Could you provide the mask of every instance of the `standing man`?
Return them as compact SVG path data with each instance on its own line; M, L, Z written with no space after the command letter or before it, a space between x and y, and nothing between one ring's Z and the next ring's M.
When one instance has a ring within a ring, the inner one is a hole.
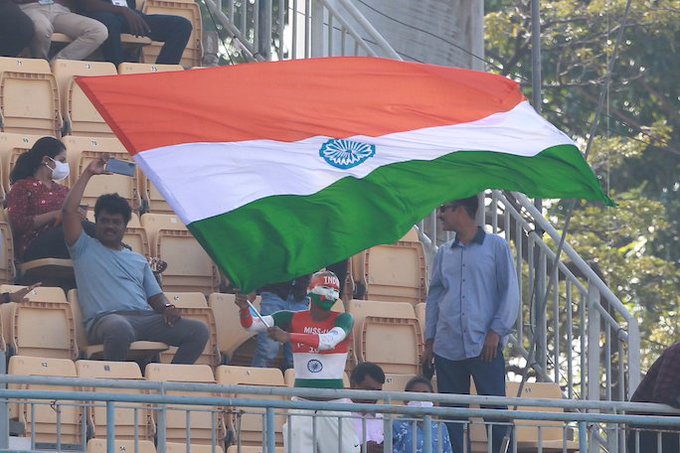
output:
M343 375L349 350L353 321L352 314L335 312L330 310L339 298L340 281L331 271L320 271L312 276L308 289L308 295L311 301L310 310L299 312L279 311L255 320L251 314L245 294L238 294L235 301L239 308L241 325L249 331L258 332L267 332L270 337L279 342L292 344L295 377L295 387L343 389ZM295 410L289 410L290 438L286 437L289 429L283 427L285 451L305 453L359 453L360 446L349 416L350 412ZM333 402L351 403L350 399L338 399ZM342 439L342 450L338 449Z
M652 365L631 398L631 402L643 402L665 404L680 409L680 342L676 342L665 350ZM628 438L628 452L653 453L658 452L658 442L660 438L663 452L675 452L680 451L680 433L670 431L668 427L643 426L629 431ZM665 431L659 436L659 431Z
M124 247L122 240L132 212L128 202L117 194L100 195L95 205L95 239L84 233L79 208L84 191L91 177L106 173L106 160L102 158L91 161L69 192L62 209L62 220L65 240L72 258L78 290L78 297L89 342L93 344L104 344L104 360L125 361L131 343L135 341L156 341L178 347L171 363L192 365L202 353L209 338L209 328L200 321L181 318L178 310L166 298L156 280L145 257Z
M475 222L479 199L475 196L441 205L438 218L443 222L444 230L456 232L456 238L441 246L434 260L428 296L426 302L425 360L429 363L434 359L439 391L443 393L470 394L470 377L473 377L478 395L505 396L505 364L502 350L517 318L520 302L517 277L508 243L498 236L486 234ZM448 429L455 452L463 451L464 436L462 423L448 423ZM492 425L493 452L499 452L505 432L504 425Z
M126 61L121 42L121 34L128 33L137 36L147 36L154 41L164 42L164 44L156 60L155 64L179 64L183 53L188 42L192 31L192 23L187 19L180 16L160 14L147 15L135 9L135 0L78 0L84 13L104 25L108 32L108 37L102 45L102 51L105 59L117 66Z

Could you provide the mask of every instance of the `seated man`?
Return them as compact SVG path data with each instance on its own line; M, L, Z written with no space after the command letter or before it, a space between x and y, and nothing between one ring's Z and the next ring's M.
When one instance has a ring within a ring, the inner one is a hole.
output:
M353 415L357 417L353 419L354 425L359 441L362 445L362 453L382 453L384 450L383 446L384 440L384 422L382 414L372 413L358 413L354 412ZM382 391L386 379L383 370L379 365L369 362L362 362L355 367L350 376L350 385L352 389L378 391ZM352 399L356 403L375 404L377 400L364 400ZM363 447L365 441L365 449Z
M135 0L79 0L82 9L85 14L99 21L105 25L108 31L108 37L102 46L102 51L106 60L118 65L126 60L121 44L121 33L128 33L138 36L147 36L153 40L164 43L155 63L160 64L179 64L184 50L189 40L192 30L192 23L187 19L179 16L158 14L146 15L135 9Z
M73 40L53 57L59 59L81 60L86 58L102 44L107 37L107 28L97 21L92 19L72 12L66 0L18 0L14 0L33 23L35 31L32 42L30 46L33 57L37 58L48 59L49 52L53 33L63 33Z
M155 279L147 261L143 256L124 247L121 242L131 215L131 209L126 200L116 194L101 195L95 204L95 239L84 233L78 208L85 188L93 175L105 174L106 159L98 159L91 162L71 189L62 207L62 218L65 240L72 258L78 291L78 297L89 342L95 344L104 344L104 360L125 361L132 341L156 341L179 347L172 362L179 364L193 364L201 354L209 338L209 332L206 325L198 321L181 318L174 306L169 303Z
M30 18L11 0L0 0L0 56L5 57L15 57L19 55L23 49L29 45L33 38L34 32L33 24Z
M307 292L312 304L309 310L297 312L279 311L253 320L245 294L238 294L235 301L240 310L240 321L242 326L250 331L259 332L267 331L270 337L280 342L292 344L295 375L295 387L343 389L343 375L349 349L353 322L351 314L330 311L339 298L340 281L331 271L322 271L313 275ZM343 452L359 453L359 443L351 423L345 418L350 412L330 411L288 410L291 438L287 437L288 429L283 427L285 451L317 453L337 453L341 434ZM333 402L351 403L350 399L340 399Z

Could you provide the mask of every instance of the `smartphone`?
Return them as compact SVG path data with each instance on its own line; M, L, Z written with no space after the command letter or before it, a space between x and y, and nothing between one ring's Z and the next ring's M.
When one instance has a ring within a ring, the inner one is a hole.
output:
M135 163L116 159L109 159L106 164L106 171L112 173L123 175L131 177L135 175L136 165Z

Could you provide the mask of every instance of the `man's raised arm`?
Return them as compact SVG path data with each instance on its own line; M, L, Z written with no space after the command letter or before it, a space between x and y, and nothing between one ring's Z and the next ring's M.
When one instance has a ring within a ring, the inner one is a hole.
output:
M62 220L65 240L68 246L73 246L82 233L82 219L79 208L85 189L89 181L92 176L106 173L105 167L107 159L107 155L92 161L88 165L70 190L68 195L62 207Z

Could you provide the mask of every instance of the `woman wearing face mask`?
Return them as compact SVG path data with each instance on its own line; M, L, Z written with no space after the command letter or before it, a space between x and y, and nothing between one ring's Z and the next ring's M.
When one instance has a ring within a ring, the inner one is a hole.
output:
M424 450L424 425L422 421L415 421L411 419L399 419L394 422L393 427L393 453L422 453ZM436 453L452 453L452 448L446 427L443 422L432 422L432 451ZM416 376L409 381L405 387L405 392L433 393L434 390L430 381L424 377L420 376ZM415 407L433 407L433 403L429 401L408 401L406 406Z
M66 162L66 149L62 142L52 137L43 137L37 141L29 151L19 156L10 176L11 189L8 195L8 215L13 234L16 260L27 261L42 258L70 258L64 240L61 222L61 209L69 189L59 183L69 177L69 166ZM90 236L94 236L94 224L86 222L84 210L82 214L84 231Z

